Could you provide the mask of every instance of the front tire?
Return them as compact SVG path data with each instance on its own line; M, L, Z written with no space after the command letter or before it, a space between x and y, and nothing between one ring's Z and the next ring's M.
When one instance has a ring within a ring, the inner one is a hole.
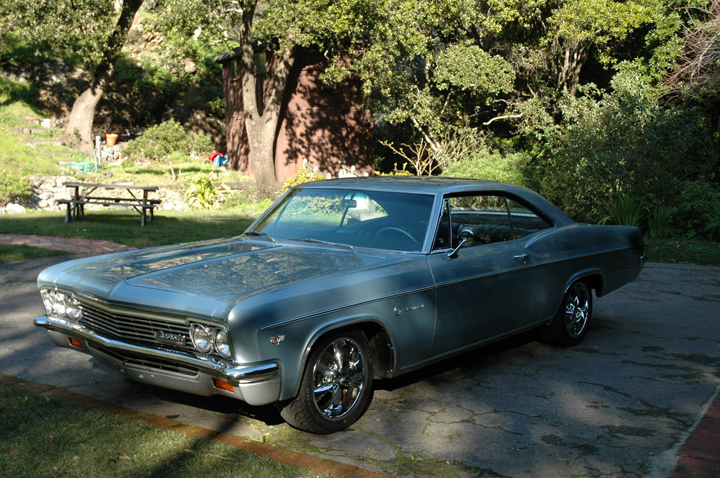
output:
M570 287L553 319L547 327L542 333L542 338L551 343L556 345L567 346L571 346L580 344L586 335L592 312L592 292L583 281L577 281Z
M320 339L313 349L306 364L298 396L280 410L282 417L293 427L313 433L326 434L343 430L349 427L363 414L369 403L372 391L373 367L368 342L364 334L357 330L343 333L329 335Z

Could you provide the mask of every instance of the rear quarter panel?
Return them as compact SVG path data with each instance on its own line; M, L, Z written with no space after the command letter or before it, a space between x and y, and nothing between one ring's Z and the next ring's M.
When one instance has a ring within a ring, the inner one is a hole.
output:
M575 224L570 226L550 229L530 237L525 247L531 258L530 264L534 269L535 291L532 315L533 320L550 319L554 315L566 291L574 281L584 277L593 277L593 284L597 285L596 294L600 296L609 293L635 279L639 273L642 266L642 258L644 244L640 230L636 227L624 226L600 226Z

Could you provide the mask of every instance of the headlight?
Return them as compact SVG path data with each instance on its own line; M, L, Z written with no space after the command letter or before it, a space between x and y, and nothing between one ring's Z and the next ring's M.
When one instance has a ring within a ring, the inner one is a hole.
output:
M211 331L204 326L199 324L193 324L191 328L191 338L193 343L197 350L203 353L208 353L212 350L213 346L213 337Z
M76 321L80 319L82 315L82 308L80 304L72 294L50 289L42 289L40 293L47 315L52 318L70 320Z
M81 311L80 304L74 296L69 296L66 302L66 313L71 319L75 320L79 320L81 315Z
M223 357L228 359L231 357L230 346L228 336L225 330L220 329L215 333L214 340L214 345L217 352Z

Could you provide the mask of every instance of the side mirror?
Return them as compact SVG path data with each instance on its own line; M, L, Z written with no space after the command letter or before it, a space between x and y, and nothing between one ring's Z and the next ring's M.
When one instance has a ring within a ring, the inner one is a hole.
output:
M464 228L460 231L459 236L462 239L461 243L464 247L468 247L473 245L475 241L474 238L473 230L469 228Z
M449 258L456 258L458 250L462 247L468 247L474 245L474 237L472 229L468 228L465 228L460 231L459 236L461 240L457 247L452 251L448 255Z

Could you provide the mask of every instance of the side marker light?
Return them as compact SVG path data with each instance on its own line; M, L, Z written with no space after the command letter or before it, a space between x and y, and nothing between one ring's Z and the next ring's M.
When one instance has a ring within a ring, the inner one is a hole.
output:
M213 378L213 383L216 388L224 390L231 392L234 392L234 387L227 381L221 379Z

